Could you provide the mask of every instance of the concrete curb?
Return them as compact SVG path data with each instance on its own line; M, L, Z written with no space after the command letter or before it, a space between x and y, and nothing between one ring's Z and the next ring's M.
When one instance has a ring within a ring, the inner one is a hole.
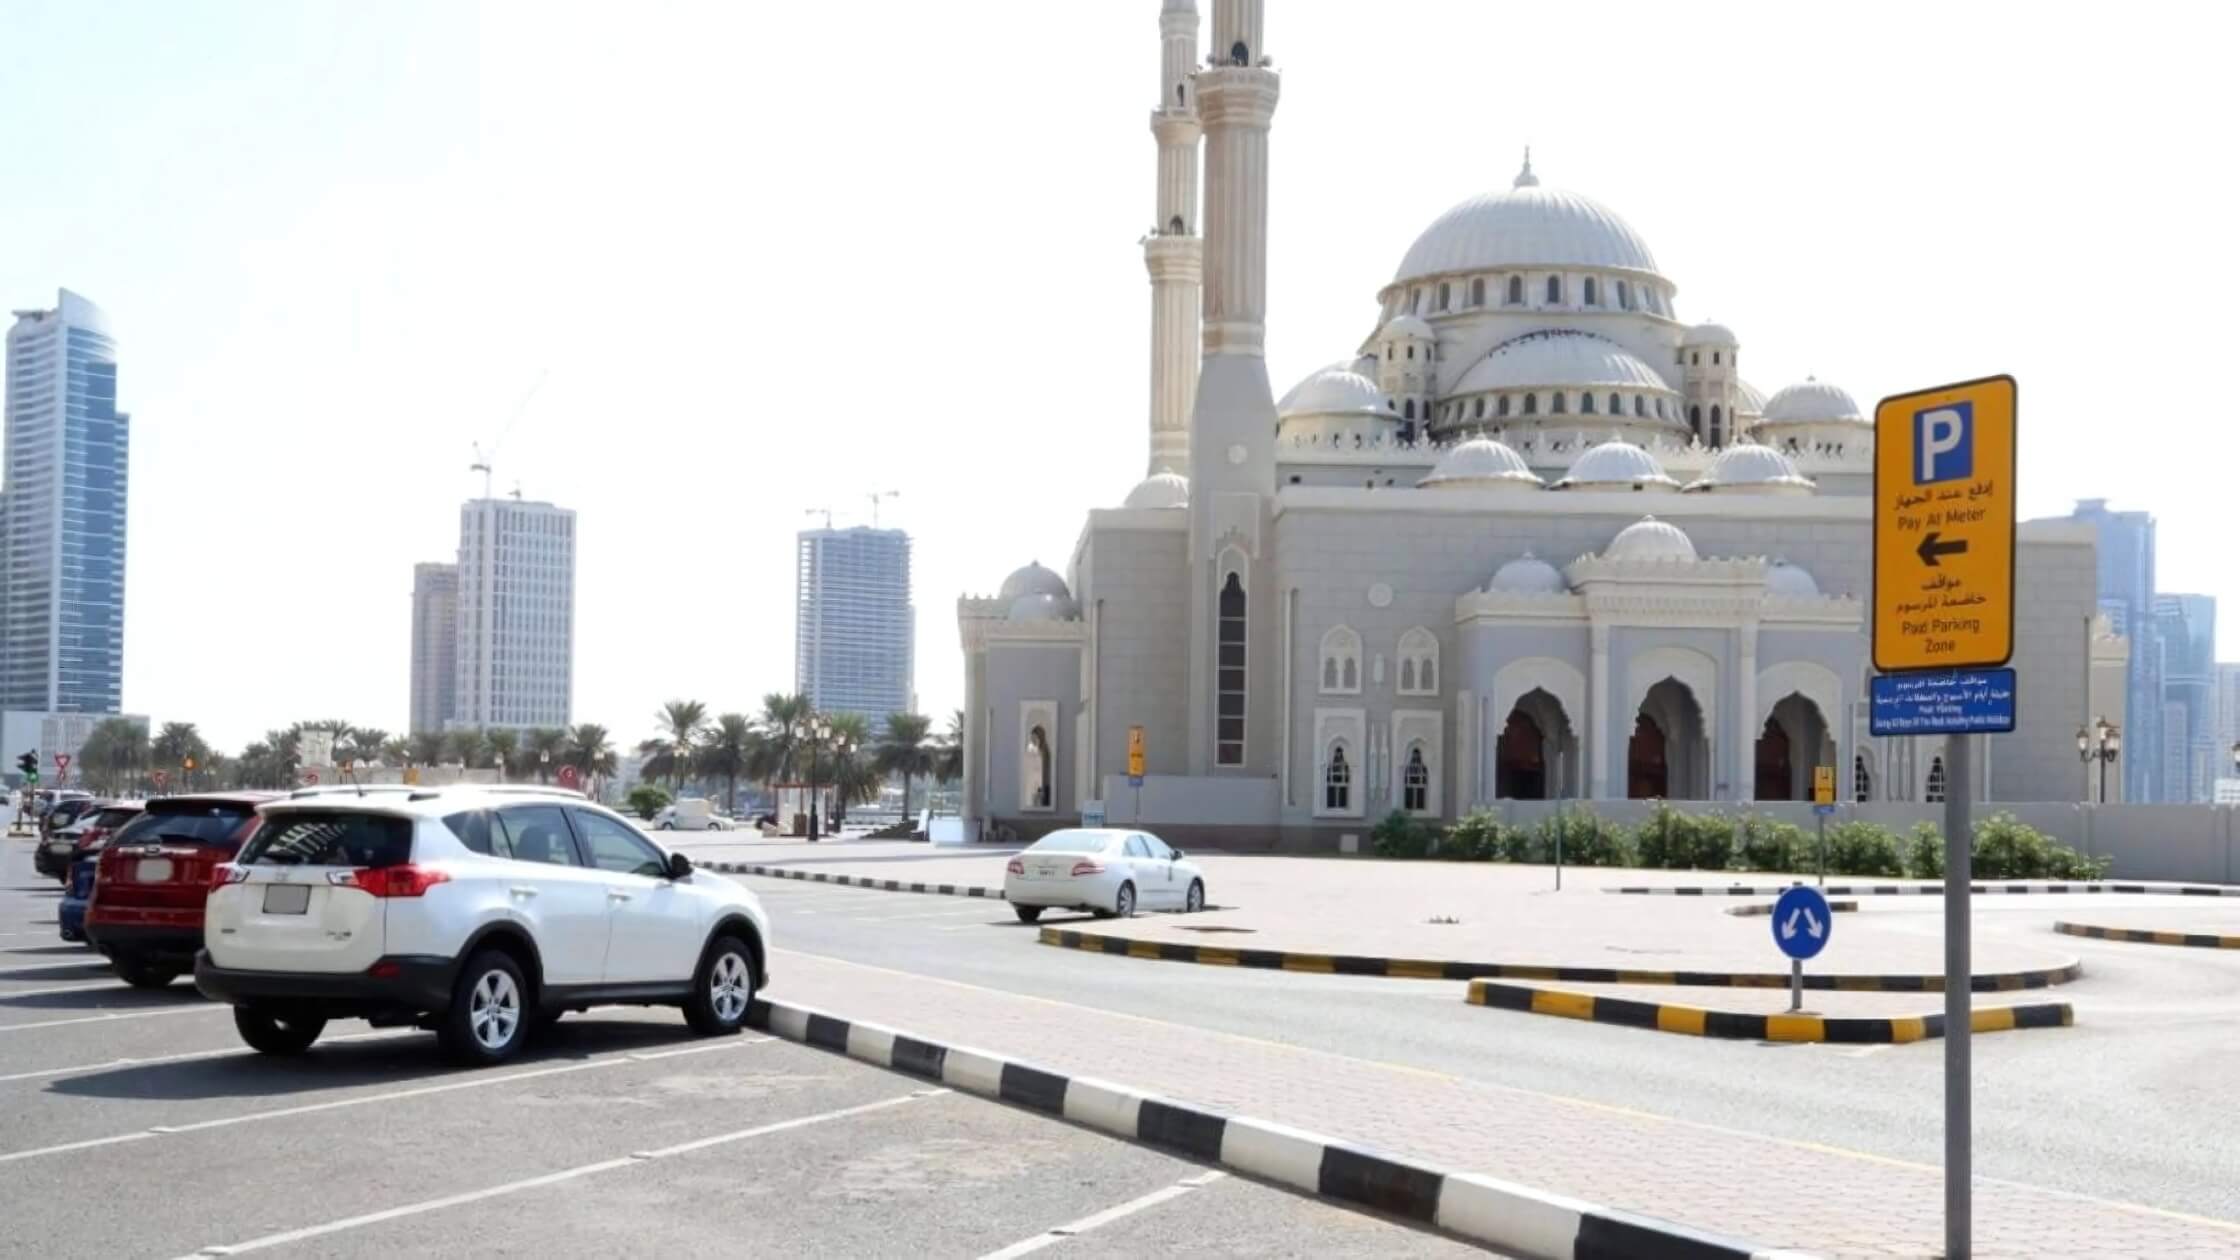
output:
M915 882L807 871L794 868L715 861L695 864L719 873L752 875L824 883L885 891L1004 900L1003 889L974 885Z
M1759 917L1768 916L1772 913L1775 903L1759 903L1726 907L1723 911L1726 915L1742 917ZM1857 912L1860 904L1854 900L1839 900L1828 903L1832 912Z
M1769 1249L1487 1177L1460 1174L1274 1123L1217 1112L1092 1078L1073 1077L983 1051L934 1043L887 1027L852 1021L813 1009L757 998L749 1011L748 1024L777 1036L940 1083L948 1088L1036 1110L1086 1127L1317 1196L1442 1230L1519 1255L1569 1260L1794 1258L1807 1253Z
M1945 1021L1943 1014L1887 1018L1829 1017L1801 1014L1759 1014L1722 1011L1559 990L1473 980L1466 1000L1473 1005L1695 1036L1763 1041L1859 1044L1903 1044L1943 1036ZM2074 1015L2069 1003L2042 1003L1972 1010L1971 1030L1981 1032L2073 1025Z
M2240 896L2240 885L2118 883L2101 881L2079 882L1973 882L1970 889L1975 895L2118 894L2209 896ZM1794 884L1765 885L1708 885L1634 886L1603 888L1602 893L1621 895L1662 895L1696 897L1729 896L1779 896ZM1820 890L1827 895L1868 896L1943 895L1943 884L1831 884Z
M1154 941L1043 926L1037 935L1041 944L1130 958L1309 973L1442 980L1473 980L1486 978L1685 987L1787 988L1791 982L1789 972L1650 971L1596 967L1396 958L1228 948ZM1815 990L1878 992L1943 992L1942 975L1870 975L1806 974L1803 987ZM1974 975L1970 987L1975 992L1998 992L2047 987L2077 980L2082 974L2081 960L2071 959L2060 967Z
M2240 936L2115 928L2060 921L2055 921L2054 928L2058 932L2075 936L2123 942L2219 949L2240 949Z

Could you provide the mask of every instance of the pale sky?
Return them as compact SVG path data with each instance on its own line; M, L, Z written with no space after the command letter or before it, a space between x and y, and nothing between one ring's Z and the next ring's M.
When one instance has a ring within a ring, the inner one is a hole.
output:
M543 380L496 455L497 485L579 511L575 715L634 745L671 696L749 711L792 680L792 536L818 507L859 523L872 490L901 490L881 517L914 533L920 708L944 717L962 695L953 601L1033 558L1062 570L1088 507L1115 504L1144 471L1149 292L1136 240L1152 220L1158 0L618 5L0 0L0 83L10 121L0 159L0 301L44 307L66 286L103 305L120 340L120 403L133 417L124 698L127 710L196 723L225 748L296 719L338 717L399 732L407 722L411 564L452 557L471 456ZM2062 514L2082 495L2158 514L2161 588L2225 597L2224 655L2240 655L2230 503L2239 448L2222 387L2240 282L2224 22L2213 7L1964 5L1488 4L1465 0L1273 0L1265 42L1284 78L1273 134L1270 366L1277 393L1372 331L1375 295L1416 235L1454 201L1509 183L1528 142L1543 182L1602 200L1646 238L1687 319L1717 319L1739 333L1744 374L1766 393L1813 373L1860 399L2001 371L2020 379L2023 513Z

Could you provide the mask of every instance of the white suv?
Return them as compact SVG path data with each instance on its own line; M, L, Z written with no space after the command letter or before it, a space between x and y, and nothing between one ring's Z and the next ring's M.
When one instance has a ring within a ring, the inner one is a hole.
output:
M533 788L463 787L402 792L307 792L261 806L262 822L232 863L218 867L206 907L204 945L195 962L196 985L208 997L232 1003L242 1039L265 1053L301 1053L333 1018L365 1018L380 1026L412 1025L436 1031L447 1054L468 1063L496 1063L518 1052L531 1029L597 1004L679 1005L698 1033L729 1033L742 1025L756 991L767 982L768 920L751 891L659 848L625 820L571 792Z

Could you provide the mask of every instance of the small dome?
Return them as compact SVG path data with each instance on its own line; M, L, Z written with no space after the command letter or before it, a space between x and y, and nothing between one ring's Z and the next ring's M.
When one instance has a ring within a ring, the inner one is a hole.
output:
M1566 593L1568 586L1560 571L1528 550L1523 556L1506 562L1497 569L1488 585L1488 591L1545 594Z
M1431 473L1417 483L1420 488L1481 488L1503 486L1538 488L1543 484L1514 450L1499 442L1485 437L1458 443L1441 455Z
M1077 618L1077 610L1072 600L1064 595L1042 593L1024 594L1013 601L1008 610L1006 619L1010 622L1070 621Z
M1162 466L1158 471L1139 483L1126 497L1123 506L1130 509L1179 509L1188 507L1188 479Z
M1402 313L1387 323L1379 334L1380 339L1416 338L1433 341L1437 335L1427 321L1413 314Z
M1712 462L1703 476L1686 487L1690 491L1720 491L1754 489L1761 492L1779 490L1802 493L1811 491L1816 483L1801 475L1789 456L1768 446L1751 442L1743 442L1726 448Z
M1705 322L1690 327L1683 336L1682 345L1687 346L1716 346L1735 347L1738 342L1733 332L1723 325L1713 322Z
M1594 267L1654 273L1657 267L1643 239L1614 212L1585 196L1541 186L1528 163L1509 189L1478 195L1453 206L1428 226L1409 248L1394 278L1396 283L1436 274L1524 267Z
M1777 560L1767 571L1765 580L1768 593L1772 595L1791 597L1817 597L1821 593L1815 580L1806 570L1785 560Z
M1335 414L1392 416L1383 393L1372 379L1353 370L1351 364L1339 363L1319 369L1295 385L1277 405L1278 417Z
M1007 576L998 593L998 599L1014 604L1021 597L1032 595L1050 595L1070 599L1070 591L1060 576L1034 561Z
M1651 516L1646 517L1620 531L1602 554L1607 559L1671 561L1694 561L1698 556L1691 540L1678 527Z
M1670 386L1653 368L1616 343L1594 334L1556 330L1528 333L1499 344L1465 372L1455 385L1445 391L1449 396L1465 395L1487 390L1555 386L1618 387L1670 392Z
M1610 441L1592 446L1576 458L1564 476L1554 484L1557 489L1600 489L1619 488L1677 490L1680 484L1665 472L1654 456L1640 446L1621 441Z
M1766 404L1766 395L1748 382L1737 378L1734 383L1736 392L1735 415L1745 417L1762 417Z
M1783 388L1765 402L1762 418L1768 424L1832 422L1866 423L1857 404L1848 393L1837 386L1808 377L1806 381Z

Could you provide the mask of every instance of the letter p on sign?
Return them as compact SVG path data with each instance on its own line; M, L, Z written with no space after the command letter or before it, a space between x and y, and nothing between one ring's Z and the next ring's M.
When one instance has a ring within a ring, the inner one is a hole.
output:
M1921 484L1971 478L1973 474L1973 403L1966 400L1914 413L1915 447L1919 460L1914 481Z

